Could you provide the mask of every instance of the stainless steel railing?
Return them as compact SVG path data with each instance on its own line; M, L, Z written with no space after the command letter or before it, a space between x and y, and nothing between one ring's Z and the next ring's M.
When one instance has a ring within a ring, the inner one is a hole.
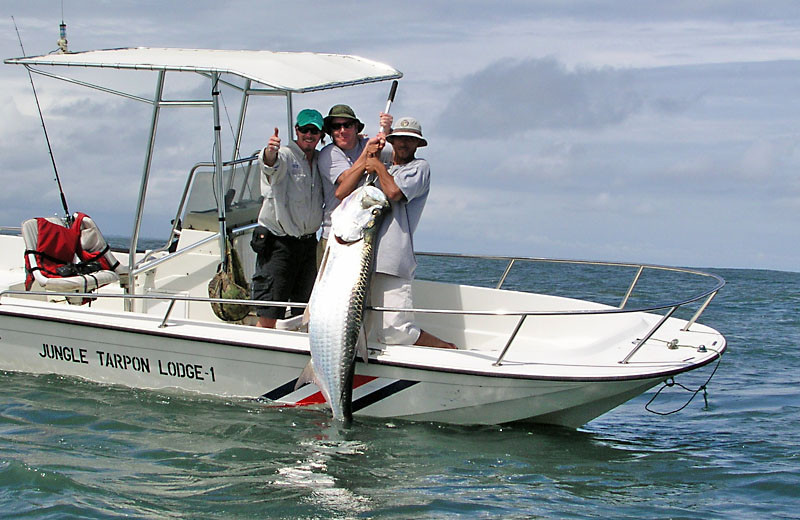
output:
M397 309L372 306L372 310L428 313L439 314L480 315L515 315L520 316L497 360L492 364L499 366L510 348L523 324L528 316L580 315L595 314L613 314L656 311L668 309L665 315L637 343L634 347L619 363L627 364L631 358L662 326L678 309L689 304L705 299L698 309L681 330L688 331L707 307L711 301L725 284L725 280L718 275L693 269L649 264L561 259L553 259L534 257L519 257L451 254L445 253L422 252L417 255L433 257L507 261L508 263L495 288L501 289L515 263L522 262L568 264L635 268L636 272L618 308L576 310L566 311L474 311L431 309ZM699 293L677 301L656 304L634 308L625 308L641 277L644 270L665 271L711 278L716 282L714 286Z
M423 252L417 255L432 257L507 261L508 263L495 288L501 288L513 266L525 262L604 266L634 268L636 272L619 306L594 309L555 310L471 310L416 308L397 308L373 306L368 308L375 311L408 312L453 315L515 316L519 317L494 365L500 366L526 319L531 316L599 315L644 312L668 310L660 319L637 343L619 363L626 364L678 309L693 303L703 300L702 304L682 329L689 330L719 291L725 284L725 280L718 275L693 269L645 264L522 257L489 256L485 255L465 255ZM649 270L672 272L710 278L715 282L713 286L679 300L630 308L625 307L644 272ZM304 308L307 304L294 302L239 300L150 293L146 295L91 293L60 293L48 291L33 292L12 290L0 291L0 299L7 295L27 295L99 298L152 299L171 301L160 326L165 327L175 301L182 301L236 304L259 306L280 306ZM164 262L166 257L154 261L141 269L152 269L159 263ZM186 248L173 254L185 253Z

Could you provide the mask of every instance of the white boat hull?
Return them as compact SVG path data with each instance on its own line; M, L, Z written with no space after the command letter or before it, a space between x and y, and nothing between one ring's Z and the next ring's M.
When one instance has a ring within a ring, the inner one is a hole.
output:
M325 402L314 384L294 390L295 382L309 358L308 338L306 333L259 329L247 326L176 319L159 328L161 317L7 298L0 307L0 369L36 373L52 373L83 378L91 381L149 389L170 389L241 398L262 398L277 406L315 406ZM353 415L462 424L495 424L524 420L576 428L675 374L715 360L716 353L690 363L656 363L646 370L625 366L593 367L593 374L558 375L558 370L548 370L545 363L522 363L512 355L501 367L492 366L497 353L483 349L452 351L415 347L387 347L383 352L374 352L368 364L357 362L353 398Z

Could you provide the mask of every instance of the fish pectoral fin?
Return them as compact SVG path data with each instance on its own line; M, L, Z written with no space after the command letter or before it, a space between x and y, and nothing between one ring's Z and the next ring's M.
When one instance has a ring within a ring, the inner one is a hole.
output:
M322 279L323 273L325 269L329 254L330 248L329 246L323 251L323 256L320 263L314 285L315 289L319 284L320 280ZM301 322L303 326L309 325L310 317L310 304L306 306ZM312 298L313 296L313 289L312 291Z
M329 255L330 249L330 245L327 245L323 253L323 254L318 271L315 284L321 280L326 267Z
M295 385L294 390L296 390L307 384L316 382L315 374L313 364L313 360L310 360L299 376Z
M365 328L363 324L360 328L359 335L357 339L356 346L356 351L358 355L360 355L364 363L368 363L368 354L366 336Z

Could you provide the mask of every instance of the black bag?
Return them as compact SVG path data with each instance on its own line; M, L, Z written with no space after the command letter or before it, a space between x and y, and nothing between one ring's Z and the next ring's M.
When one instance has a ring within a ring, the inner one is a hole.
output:
M267 255L272 249L275 237L266 227L260 226L254 229L250 244L253 251L260 255Z
M99 271L103 269L102 264L95 260L85 262L64 264L57 267L56 270L56 274L61 277L66 277L90 274Z

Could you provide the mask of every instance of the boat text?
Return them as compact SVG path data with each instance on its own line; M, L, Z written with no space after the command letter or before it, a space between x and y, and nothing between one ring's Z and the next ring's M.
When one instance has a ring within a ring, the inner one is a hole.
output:
M42 344L42 350L39 354L40 357L84 364L88 364L87 353L87 349L77 349L77 354L75 348L71 347L48 344Z
M161 376L202 381L216 381L215 368L210 366L205 367L201 364L190 362L157 359L153 361L147 357L95 350L98 366L103 367L149 374L153 373ZM42 358L89 365L91 364L87 349L43 343L42 348L38 355Z

